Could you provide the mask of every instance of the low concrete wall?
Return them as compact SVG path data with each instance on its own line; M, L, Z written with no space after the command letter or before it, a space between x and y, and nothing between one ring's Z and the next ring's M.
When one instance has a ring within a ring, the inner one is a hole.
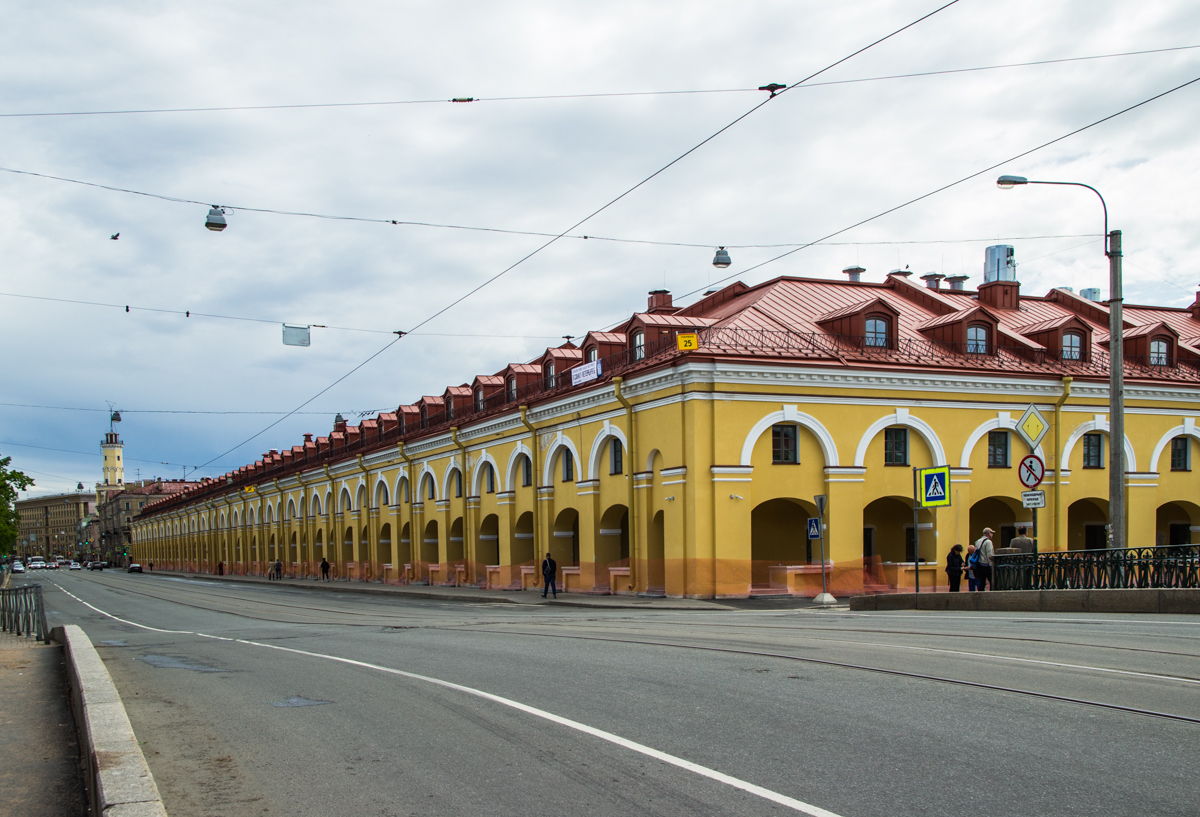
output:
M167 817L157 787L140 748L117 690L107 670L87 635L76 624L53 628L51 638L64 645L76 721L79 727L81 750L87 754L88 785L92 814L107 817Z
M1020 612L1097 613L1171 613L1200 614L1200 589L1147 588L1135 589L1030 590L1020 591L902 594L882 594L850 598L850 610L855 611L879 610L904 610Z

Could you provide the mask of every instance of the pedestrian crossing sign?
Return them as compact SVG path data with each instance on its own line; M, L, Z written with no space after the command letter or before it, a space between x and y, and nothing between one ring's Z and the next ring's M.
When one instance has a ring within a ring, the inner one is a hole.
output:
M821 538L821 522L820 518L808 518L807 523L808 539L812 540Z
M950 470L947 465L933 468L919 469L918 474L917 486L918 490L918 504L922 507L943 507L951 505L950 486Z

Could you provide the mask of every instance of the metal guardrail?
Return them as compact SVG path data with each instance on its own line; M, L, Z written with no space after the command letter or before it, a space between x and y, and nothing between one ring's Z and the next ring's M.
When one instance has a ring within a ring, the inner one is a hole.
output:
M33 636L40 641L47 641L49 630L47 625L42 587L39 583L0 590L0 629L21 636Z
M1200 588L1200 545L1167 546L1051 552L1036 554L1007 554L995 556L994 587L998 590L1169 588Z

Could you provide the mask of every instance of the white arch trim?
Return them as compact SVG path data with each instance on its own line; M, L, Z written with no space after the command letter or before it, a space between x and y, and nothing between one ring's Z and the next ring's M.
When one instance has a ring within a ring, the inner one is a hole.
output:
M470 493L475 496L480 496L482 493L481 487L484 470L484 466L490 464L496 476L497 485L499 485L499 477L500 473L499 468L495 460L489 452L485 449L479 455L473 470L470 483Z
M1104 432L1108 437L1110 429L1106 415L1097 414L1092 421L1085 422L1076 427L1068 437L1063 449L1062 460L1064 464L1064 471L1070 468L1070 459L1074 446L1086 433L1095 431ZM1127 472L1137 472L1136 456L1130 440L1126 434L1124 442L1125 459Z
M442 499L448 499L452 497L451 482L452 476L455 471L461 471L461 466L457 457L453 457L448 465L443 476L442 487ZM467 491L468 487L465 476L463 481L464 495Z
M871 425L864 434L856 450L854 466L863 468L868 447L873 439L885 428L898 425L911 428L921 435L930 451L934 465L944 465L948 464L944 448L937 435L929 424L924 421L912 416L907 408L897 408L895 413L881 418Z
M532 451L522 442L518 442L516 446L510 455L505 472L505 483L504 490L509 491L514 491L518 485L518 476L516 472L517 463L522 455L529 457L532 464Z
M583 462L573 441L559 431L548 449L544 464L543 485L553 485L553 472L560 449L565 448L571 451L576 465L577 479L578 481L578 471L581 464Z
M417 478L417 489L419 493L417 497L421 502L426 501L426 496L424 492L426 475L431 480L434 486L435 500L437 499L437 488L438 482L436 474L431 466L427 463L423 463L420 474Z
M376 476L375 483L370 495L373 503L379 496L380 487L382 487L389 500L384 505L390 505L394 496L391 490L388 486L386 479L382 473ZM380 507L377 503L371 507Z
M1154 450L1149 463L1149 471L1157 473L1161 455L1172 439L1182 436L1190 436L1200 441L1200 428L1197 428L1195 418L1185 418L1183 425L1177 426L1169 430L1161 437Z
M754 446L761 435L772 426L779 423L795 423L804 427L816 437L821 448L827 468L839 466L839 457L833 437L819 420L807 414L800 412L797 405L784 405L781 411L770 413L758 421L745 438L741 452L740 465L751 466Z
M1016 430L1016 421L1012 420L1010 412L999 412L997 418L983 423L975 429L969 437L964 447L960 461L960 468L970 468L970 458L978 442L989 432L995 430ZM1040 443L1034 452L1045 464L1046 458L1043 448Z
M596 436L591 446L590 453L586 475L586 479L593 480L598 478L598 472L604 444L608 438L615 438L619 440L626 454L626 460L629 447L626 437L620 428L612 425L610 421L606 420Z

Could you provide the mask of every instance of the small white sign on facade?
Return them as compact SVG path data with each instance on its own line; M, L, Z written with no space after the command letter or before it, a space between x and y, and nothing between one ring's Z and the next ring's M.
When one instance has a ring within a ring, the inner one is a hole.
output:
M310 326L291 326L283 323L283 345L307 347L310 346Z
M579 385L583 383L598 379L601 375L601 361L594 361L594 362L583 364L571 369L572 381L572 385Z
M1027 491L1021 493L1023 508L1028 509L1046 508L1045 491L1039 490Z

